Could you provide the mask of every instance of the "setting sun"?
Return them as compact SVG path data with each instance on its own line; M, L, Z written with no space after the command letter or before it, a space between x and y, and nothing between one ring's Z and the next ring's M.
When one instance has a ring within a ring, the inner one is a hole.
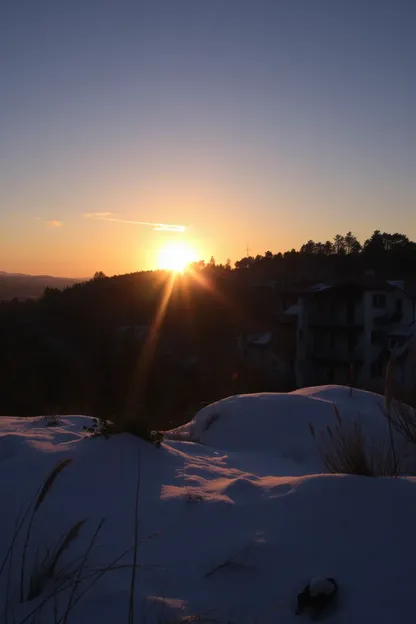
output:
M194 251L187 243L181 242L176 242L167 244L161 248L158 254L158 267L161 269L165 269L177 272L183 272L186 266L190 263L197 260L197 257Z

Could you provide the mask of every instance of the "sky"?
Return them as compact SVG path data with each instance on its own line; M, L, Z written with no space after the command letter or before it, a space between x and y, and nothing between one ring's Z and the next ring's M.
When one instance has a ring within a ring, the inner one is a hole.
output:
M351 229L362 241L375 229L403 232L416 240L416 1L408 0L71 0L2 0L0 12L0 270L87 278L99 269L109 274L156 268L161 251L169 245L189 246L196 258L239 259L249 250L253 254L297 248L308 239L325 240Z

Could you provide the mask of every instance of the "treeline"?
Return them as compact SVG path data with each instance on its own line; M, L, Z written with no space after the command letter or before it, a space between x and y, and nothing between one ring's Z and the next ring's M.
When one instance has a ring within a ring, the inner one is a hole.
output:
M380 273L396 271L411 273L416 269L416 243L412 241L404 234L382 232L376 229L371 236L362 243L357 238L351 231L343 235L337 234L332 241L328 240L324 242L309 240L297 250L293 249L284 253L273 254L270 250L263 255L245 257L234 263L237 269L271 265L275 267L286 265L303 266L307 271L316 266L322 266L346 269L372 269Z
M403 235L375 232L362 245L351 232L324 242L307 241L299 250L243 258L235 263L218 264L214 260L195 263L190 271L173 279L169 272L152 271L109 277L98 271L93 279L62 290L47 287L38 301L13 301L0 303L0 364L2 387L0 395L0 414L31 415L48 412L65 413L87 413L109 418L127 412L167 426L190 406L196 407L202 402L215 400L231 393L261 390L288 390L263 379L253 379L245 369L237 347L237 335L271 326L276 322L276 297L288 290L294 293L310 283L329 279L356 278L371 269L383 278L400 279L416 273L416 244Z
M0 368L2 372L2 391L0 395L0 415L33 415L45 413L86 413L108 418L127 413L163 422L165 426L192 403L216 399L233 392L233 373L235 369L236 332L248 323L250 300L235 281L227 279L236 273L230 270L223 276L217 267L211 267L200 281L189 275L177 276L173 282L170 273L155 271L110 277L98 272L93 279L62 290L47 288L39 301L16 301L0 303Z
M376 229L371 236L362 243L357 238L350 230L345 235L337 234L332 240L322 241L309 240L298 249L275 253L270 251L254 256L243 257L235 262L234 267L238 270L251 270L247 272L281 281L310 281L324 279L351 278L362 272L370 270L384 277L406 277L416 272L416 244L403 234L382 232ZM191 269L221 272L231 271L231 263L228 259L226 264L217 264L212 257L208 264L202 261L191 264Z

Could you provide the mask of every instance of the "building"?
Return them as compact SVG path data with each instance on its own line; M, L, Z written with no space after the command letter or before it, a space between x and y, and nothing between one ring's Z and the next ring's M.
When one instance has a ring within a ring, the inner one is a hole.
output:
M410 327L415 321L415 298L408 295L403 282L380 281L372 280L333 284L317 284L303 293L298 302L298 308L296 346L296 380L298 387L323 384L351 384L361 387L378 389L383 386L386 366L392 352L404 343Z

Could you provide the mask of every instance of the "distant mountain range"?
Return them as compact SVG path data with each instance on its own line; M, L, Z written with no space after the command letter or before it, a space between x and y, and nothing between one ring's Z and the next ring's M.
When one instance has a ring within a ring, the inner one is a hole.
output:
M57 288L62 289L84 280L80 278L68 278L56 277L45 275L29 275L17 273L8 273L0 270L0 301L9 300L16 298L20 300L31 299L37 299L42 295L46 287Z

